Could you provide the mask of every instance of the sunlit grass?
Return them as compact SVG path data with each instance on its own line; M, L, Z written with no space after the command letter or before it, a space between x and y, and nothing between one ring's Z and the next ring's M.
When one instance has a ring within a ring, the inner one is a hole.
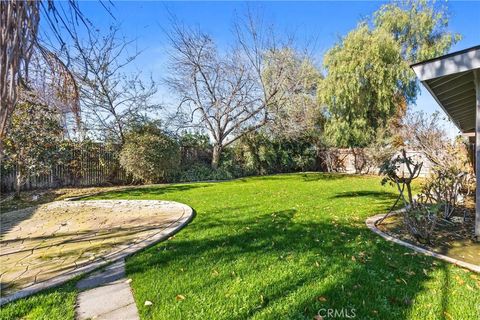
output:
M160 199L177 201L188 204L196 210L196 218L173 238L141 252L127 260L127 276L133 279L131 284L141 317L147 319L311 319L324 309L353 310L357 319L478 319L480 315L480 277L475 274L431 258L415 254L407 249L384 240L366 228L365 219L369 216L386 211L394 202L396 196L394 188L381 186L379 177L318 174L313 173L258 177L218 183L200 183L151 187L103 194L95 199ZM0 314L0 318L11 315L32 319L56 319L48 316L48 308L71 319L75 294L66 289L57 294L62 298L46 294L7 305ZM145 307L147 299L154 304Z
M74 319L75 311L75 300L77 296L77 293L75 289L75 281L72 281L60 287L44 291L28 298L18 300L0 307L0 319L44 320L55 320Z
M358 319L471 319L479 317L480 290L479 279L474 274L436 260L422 256L380 238L367 229L364 221L368 216L387 211L397 197L393 188L380 186L380 178L339 175L312 174L293 174L243 179L231 182L188 184L113 193L100 197L110 199L163 199L179 201L192 206L197 212L196 219L173 239L140 253L128 260L127 269L142 319L311 319L323 308L354 310ZM143 305L146 300L153 302L151 306Z

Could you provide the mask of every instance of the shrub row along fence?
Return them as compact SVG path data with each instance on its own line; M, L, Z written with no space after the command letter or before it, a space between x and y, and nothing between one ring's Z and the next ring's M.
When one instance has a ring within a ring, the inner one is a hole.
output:
M100 144L95 146L81 149L70 149L64 150L61 159L58 164L54 165L49 171L38 175L31 175L27 177L21 187L22 190L27 190L64 187L71 186L90 186L114 184L122 184L131 182L131 180L123 169L119 165L117 152L109 150ZM1 181L0 187L2 192L9 192L15 190L18 167L1 165L0 169Z
M61 162L53 166L49 171L39 175L28 176L20 189L27 190L66 187L113 185L132 183L132 180L120 166L118 159L118 152L111 148L107 148L99 143L85 147L68 148L64 151ZM368 174L377 174L379 170L378 164L373 161L366 150L361 148L351 149L337 149L332 148L317 152L312 166L302 169L329 172L357 173ZM181 150L181 169L186 170L200 164L207 168L211 159L211 153L208 149L191 146L183 146ZM15 190L17 170L15 166L6 167L0 165L1 182L0 187L2 192L10 192ZM421 152L409 150L406 155L424 163L420 176L426 177L431 172L431 164ZM257 168L252 170L225 176L220 175L219 179L231 178L244 175L277 173L282 172L291 172L291 170L282 171L268 170L261 170ZM171 181L190 181L201 180L206 178L197 179L190 174L181 179L175 179ZM219 178L216 176L210 177L206 180ZM407 168L399 168L400 173Z

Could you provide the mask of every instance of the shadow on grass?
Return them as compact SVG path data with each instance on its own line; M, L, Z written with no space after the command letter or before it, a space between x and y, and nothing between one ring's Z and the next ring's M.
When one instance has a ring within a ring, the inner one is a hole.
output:
M354 191L350 192L345 192L339 193L332 197L333 198L353 198L364 197L377 199L384 200L395 200L399 196L398 195L392 192L378 191Z
M167 193L187 191L200 188L206 188L212 186L207 183L194 183L190 184L184 184L150 186L146 187L136 187L119 191L110 191L102 193L89 197L80 199L82 200L99 199L105 200L114 199L120 199L140 197L145 197L145 195L152 196L159 196Z
M305 182L310 182L326 180L328 181L331 180L338 180L350 177L351 176L347 174L335 173L307 173L302 175Z
M271 174L262 176L258 176L250 177L256 180L263 181L284 181L289 179L296 180L300 177L302 177L303 181L307 182L331 180L337 180L346 178L351 176L347 174L335 173L313 172L306 172L304 173L285 173ZM247 181L251 178L249 177L245 178L237 179L235 181L243 180Z
M426 289L425 284L430 278L428 274L437 267L431 264L432 258L411 254L408 250L380 239L369 231L362 223L341 225L326 221L296 221L294 209L267 213L251 219L242 218L223 220L218 222L204 221L201 225L204 231L209 230L203 237L190 239L177 239L161 244L135 256L127 262L127 273L132 275L156 272L151 280L143 277L143 281L156 281L165 277L161 269L175 268L182 269L172 280L177 293L166 290L157 294L157 304L171 305L169 298L184 290L198 294L198 300L193 296L172 308L180 308L180 315L196 317L196 310L222 308L229 303L224 292L231 292L239 281L245 283L245 289L241 286L232 294L242 296L242 303L248 304L230 316L217 318L242 319L256 317L265 318L312 319L321 309L354 310L359 319L373 318L382 319L405 319L409 317L410 310L416 295ZM165 309L154 314L153 308L146 308L139 304L141 315L146 318L169 317ZM201 296L206 288L218 295L218 306L211 302L205 306ZM144 299L141 292L152 295L152 287L133 286L138 299ZM448 291L442 298L437 317L443 318L447 307ZM222 265L234 269L233 274L231 269L222 269ZM444 268L446 275L448 282L448 269ZM243 266L238 262L247 260Z

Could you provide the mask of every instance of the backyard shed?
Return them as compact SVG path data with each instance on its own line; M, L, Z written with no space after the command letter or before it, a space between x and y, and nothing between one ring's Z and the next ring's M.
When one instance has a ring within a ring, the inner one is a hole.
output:
M480 241L480 148L476 147L480 145L480 45L421 62L411 65L412 69L423 84L452 121L459 129L464 134L469 136L474 143L474 155L476 178L476 204L475 235Z

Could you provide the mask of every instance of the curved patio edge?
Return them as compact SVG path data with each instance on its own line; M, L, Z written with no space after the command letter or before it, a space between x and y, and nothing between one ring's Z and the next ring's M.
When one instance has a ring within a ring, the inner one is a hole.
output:
M480 273L480 266L460 260L428 250L407 242L394 237L378 229L376 225L378 221L387 214L379 214L374 216L370 217L366 220L366 224L368 228L385 239L403 246L425 255L434 257L475 272ZM394 212L396 213L402 212L400 211Z
M118 251L113 252L87 265L76 269L71 272L57 276L22 289L14 293L0 298L0 306L13 301L30 296L44 290L59 286L73 279L74 278L91 272L115 262L126 258L141 250L149 247L167 239L177 233L192 221L196 214L194 209L185 204L173 201L167 201L170 203L174 203L182 206L184 210L180 218L166 227L159 230L159 232L141 241L128 246Z

